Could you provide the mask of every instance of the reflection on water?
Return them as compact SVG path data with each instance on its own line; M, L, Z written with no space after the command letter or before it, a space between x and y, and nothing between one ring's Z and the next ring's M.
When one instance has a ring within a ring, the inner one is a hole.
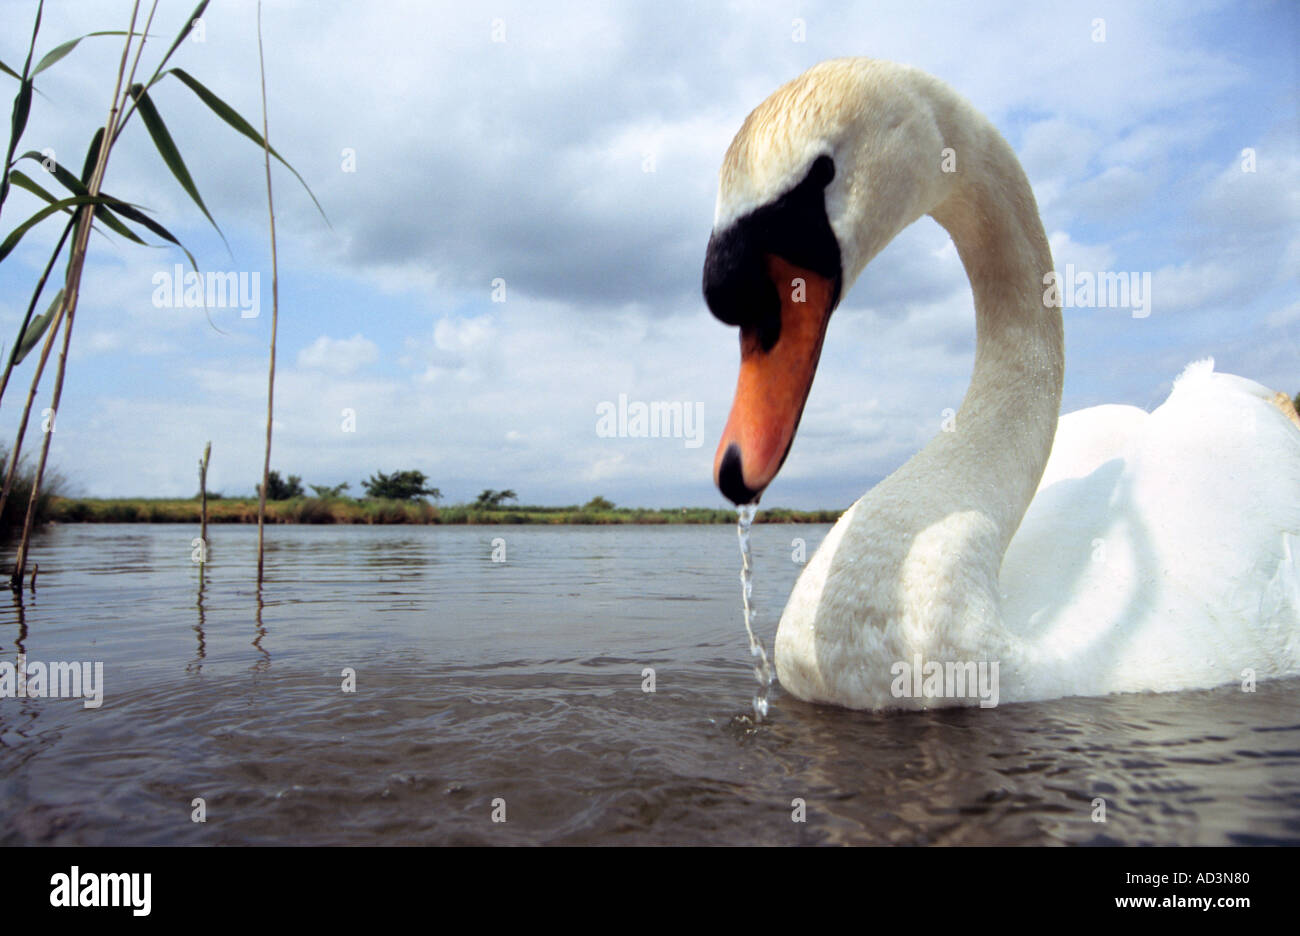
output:
M806 705L773 688L770 715L756 726L749 707L753 676L736 602L735 532L729 527L568 528L274 527L268 536L268 582L256 593L254 528L216 527L203 576L190 559L193 531L179 526L85 526L52 528L36 544L42 567L38 591L0 599L0 660L103 661L105 703L94 711L68 699L0 699L0 843L983 843L1300 843L1300 679L1263 683L1254 695L1226 689L881 716ZM810 553L828 528L759 526L752 535L760 603L779 609L797 574L791 540L804 537ZM198 796L206 803L207 822L190 821ZM1097 799L1105 800L1106 823L1092 822ZM348 671L355 672L355 692L342 691Z

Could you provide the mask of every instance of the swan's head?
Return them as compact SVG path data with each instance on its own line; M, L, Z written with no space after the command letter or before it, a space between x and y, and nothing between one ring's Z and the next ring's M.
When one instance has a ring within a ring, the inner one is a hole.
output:
M714 478L722 492L736 504L754 502L778 472L789 451L812 384L831 312L864 267L898 232L950 196L954 182L940 167L948 141L939 126L950 106L938 82L915 69L867 59L842 59L822 63L779 89L749 115L727 150L722 167L714 225L704 261L703 290L709 308L720 321L740 327L741 365L735 400L715 457Z

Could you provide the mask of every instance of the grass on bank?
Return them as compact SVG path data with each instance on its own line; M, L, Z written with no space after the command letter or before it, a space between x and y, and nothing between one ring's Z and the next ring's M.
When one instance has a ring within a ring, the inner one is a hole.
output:
M425 501L298 497L286 500L266 502L267 523L336 524L490 525L499 524L572 524L595 525L624 524L735 524L735 509L689 508L660 509L523 506L486 508L474 505L435 506ZM52 497L47 510L50 521L66 523L200 523L200 502L196 499L103 499ZM221 498L208 500L208 523L257 523L258 499ZM778 508L759 510L757 523L833 523L842 511L800 511Z
M27 454L20 456L9 498L5 501L3 513L0 517L0 541L5 540L21 531L35 476L35 468ZM35 509L34 521L37 526L51 520L51 506L58 497L60 490L66 489L66 481L61 473L47 467ZM0 444L0 466L8 464L9 452L6 446ZM0 467L0 480L3 480L3 471Z

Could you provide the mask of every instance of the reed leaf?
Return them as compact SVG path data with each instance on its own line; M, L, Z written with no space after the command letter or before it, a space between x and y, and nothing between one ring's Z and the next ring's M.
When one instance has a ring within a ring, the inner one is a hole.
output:
M22 137L29 116L33 83L31 78L22 80L18 95L15 98L11 119L11 140L15 142Z
M139 237L111 214L107 204L96 206L95 217L116 233L138 244L145 246L153 246ZM14 186L21 188L52 204L59 199L20 171L15 169L10 172L9 177ZM86 194L84 187L77 194ZM73 209L66 209L67 213L71 214Z
M100 217L110 228L121 224L108 212L112 212L144 227L159 237L175 245L184 253L195 271L200 269L191 252L168 229L145 214L141 207L121 200L102 192L97 199L96 217ZM74 176L55 161L55 168L52 172L57 180L71 191L80 195L88 194L86 187ZM22 158L41 158L40 154L31 152L24 154ZM128 236L135 240L139 239L125 227Z
M92 32L61 44L46 54L31 72L32 78L53 65L72 51L83 39L98 36L126 36L126 31L114 30Z
M168 61L180 45L193 29L195 23L200 19L208 4L208 0L202 0L191 13L184 26L160 61L149 81L145 83L145 89L150 88L159 80L159 76ZM117 141L134 111L129 109L118 125L114 134L113 143Z
M60 200L38 211L12 231L0 245L0 261L4 260L13 250L29 230L50 216L67 208L87 204L101 204L103 200L101 196L82 195Z
M48 203L58 201L56 197L18 169L13 169L9 174L9 179L12 185L19 187L35 195Z
M30 323L20 338L13 360L14 366L20 364L37 343L55 317L63 298L64 290L60 289L45 314L38 317Z
M159 153L176 179L198 206L225 242L224 235L208 210L166 126L143 85L137 84L132 86L130 93L136 103L136 107Z
M142 245L150 246L111 214L109 209L121 212L123 202L106 194L102 194L95 208L95 217L116 233ZM87 195L88 190L83 182L56 161L51 161L54 168L47 170L61 184L75 195ZM45 157L32 151L23 154L19 159L32 159L44 162ZM15 184L26 187L15 179ZM35 194L42 194L27 188Z
M258 132L236 111L218 96L187 72L178 67L170 69L161 75L158 80L172 74L195 93L214 113L235 130L252 141L260 148L265 149L294 175L309 195L328 226L333 227L315 195L297 170L282 157L273 147L269 147Z
M7 173L13 162L13 155L28 119L33 85L28 74L30 67L43 12L43 0L40 0L21 77L6 66L5 70L20 81L19 93L15 98L11 114L11 131L5 155L5 163L0 169L0 209L6 200L10 186Z
M46 158L43 154L29 150L18 157L19 160L28 159L41 163L43 168L61 184L75 194L85 194L88 190L85 183L56 160L51 159L46 162Z
M191 266L196 272L200 269L195 259L189 250L173 235L164 226L150 218L135 206L117 199L110 196L105 196L105 204L114 212L146 228L159 237L172 243L184 253L189 261Z
M200 19L210 0L202 0L191 13L184 26L163 57L148 85L154 84L163 67L175 51L188 35L193 28L193 24Z
M104 137L104 128L100 127L95 131L83 162L83 168L80 178L83 185L88 185L100 155L100 150Z

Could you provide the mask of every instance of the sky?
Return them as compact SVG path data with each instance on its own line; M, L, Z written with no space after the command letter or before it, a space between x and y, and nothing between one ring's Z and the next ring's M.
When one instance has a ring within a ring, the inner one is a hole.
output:
M1032 183L1058 270L1150 274L1149 308L1066 308L1065 412L1112 401L1154 409L1186 363L1212 355L1218 368L1296 394L1300 381L1300 5L1290 2L1085 3L363 3L267 2L262 14L271 141L321 200L329 225L288 170L273 171L280 281L273 468L311 484L360 486L375 471L422 470L450 503L473 499L482 488L513 489L524 504L580 504L599 494L625 506L727 505L712 483L712 457L731 402L739 361L737 332L709 315L699 288L722 154L747 113L782 83L824 59L856 54L913 64L947 81L993 121L1017 152ZM197 460L211 440L210 491L251 495L262 471L272 301L265 172L260 149L232 131L173 77L151 93L225 241L167 171L138 116L128 124L108 164L105 191L146 207L190 249L204 273L236 274L258 299L206 310L167 300L181 251L93 236L50 458L72 495L186 497L197 492ZM971 288L946 232L923 217L870 263L835 313L798 437L763 505L842 509L926 444L964 394L975 354ZM20 150L49 151L75 170L108 108L121 40L94 36L42 75ZM173 60L260 127L256 5L215 1ZM0 340L8 349L61 226L50 220L0 264ZM126 28L129 2L47 3L36 54L90 31ZM673 437L629 438L600 417L621 404L681 403L694 420ZM1 0L0 62L20 68L36 2ZM150 72L194 5L162 0L141 63ZM0 439L11 445L37 354L17 369L0 407ZM13 191L0 216L1 236L40 206L27 192ZM50 406L52 366L35 407ZM40 447L40 419L28 431L26 450ZM54 188L34 161L24 171Z

